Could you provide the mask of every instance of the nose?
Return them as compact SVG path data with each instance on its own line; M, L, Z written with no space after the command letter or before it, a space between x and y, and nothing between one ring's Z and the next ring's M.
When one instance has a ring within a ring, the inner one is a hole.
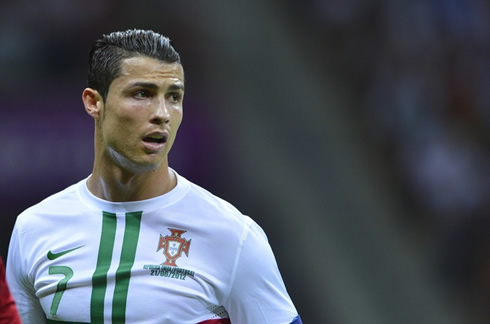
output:
M160 100L156 105L155 109L151 117L151 123L153 123L159 125L167 123L171 120L170 119L169 109L167 108L165 100Z

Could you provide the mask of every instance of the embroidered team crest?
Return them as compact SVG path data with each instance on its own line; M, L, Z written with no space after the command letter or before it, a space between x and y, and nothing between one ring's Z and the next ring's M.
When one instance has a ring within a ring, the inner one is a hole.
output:
M173 266L177 266L176 260L181 257L183 251L188 257L191 240L186 240L180 236L187 231L168 228L172 235L163 237L160 233L160 237L157 249L157 252L163 249L163 253L166 258L164 265Z

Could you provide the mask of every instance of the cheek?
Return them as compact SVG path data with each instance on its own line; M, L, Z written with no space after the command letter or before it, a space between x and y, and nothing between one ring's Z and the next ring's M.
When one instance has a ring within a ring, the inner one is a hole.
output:
M141 123L144 118L145 114L144 115L145 109L139 106L126 106L120 109L107 112L107 119L110 125L115 128L120 128L129 127Z
M176 133L183 119L183 117L182 110L178 110L180 111L176 112L172 119L172 126L174 129Z
M125 139L129 139L134 132L136 123L137 123L135 119L127 114L118 114L108 111L105 116L105 117L101 122L101 126L104 136L106 143L111 145L115 145L114 142L120 141L120 144L126 142Z

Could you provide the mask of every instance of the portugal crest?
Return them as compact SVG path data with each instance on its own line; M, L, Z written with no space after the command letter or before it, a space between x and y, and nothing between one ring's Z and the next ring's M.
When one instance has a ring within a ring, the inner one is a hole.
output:
M170 237L168 235L164 237L160 234L160 237L157 249L157 252L163 249L163 253L166 258L164 265L171 266L176 266L176 260L181 257L182 252L188 256L191 240L186 240L180 236L187 231L169 228L168 229L171 233Z

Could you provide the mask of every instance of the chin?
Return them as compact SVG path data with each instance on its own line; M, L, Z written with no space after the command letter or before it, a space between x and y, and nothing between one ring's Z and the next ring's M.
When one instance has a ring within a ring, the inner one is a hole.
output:
M160 160L157 162L151 161L147 161L139 162L129 161L123 166L126 170L131 171L134 173L138 173L151 172L158 170L162 166L163 162L164 161Z
M149 159L145 161L136 161L123 156L119 154L112 154L114 163L125 171L129 173L137 174L156 171L158 169L162 166L164 159L155 159L155 157Z

